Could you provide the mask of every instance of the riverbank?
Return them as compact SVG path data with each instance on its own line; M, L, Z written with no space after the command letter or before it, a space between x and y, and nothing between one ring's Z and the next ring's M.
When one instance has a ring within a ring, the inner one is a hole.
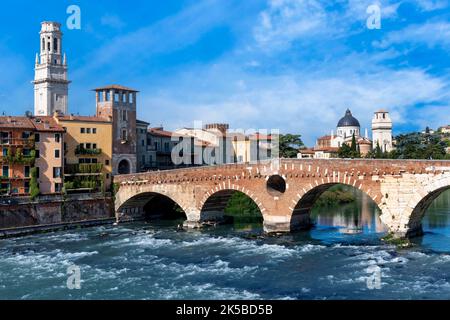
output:
M0 237L18 236L31 233L74 228L78 226L88 226L109 223L114 220L114 209L112 197L101 194L78 194L76 195L49 195L39 197L33 200L27 197L13 198L4 199L0 200Z

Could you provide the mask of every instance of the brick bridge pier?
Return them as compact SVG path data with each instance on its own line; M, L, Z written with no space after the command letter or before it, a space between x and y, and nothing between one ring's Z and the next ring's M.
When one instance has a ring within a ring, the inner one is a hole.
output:
M310 226L310 211L315 202L322 193L332 186L338 184L348 185L360 190L369 196L378 206L381 211L381 220L388 228L391 233L399 237L419 235L422 230L421 221L426 210L433 200L443 191L450 188L450 161L404 160L383 160L361 159L356 160L332 159L277 159L255 164L234 164L182 169L117 176L113 179L119 186L116 196L115 205L117 218L134 218L144 215L144 206L155 196L160 195L170 198L184 210L187 218L185 227L199 227L206 221L221 219L228 200L235 191L243 192L258 205L264 220L264 231L269 232L289 232Z

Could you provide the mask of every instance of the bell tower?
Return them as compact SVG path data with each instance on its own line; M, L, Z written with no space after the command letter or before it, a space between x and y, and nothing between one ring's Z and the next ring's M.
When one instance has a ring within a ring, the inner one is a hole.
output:
M378 145L381 149L382 152L390 152L393 148L392 134L392 130L393 124L388 111L382 109L374 112L374 116L372 120L372 132L373 148L375 149Z
M70 81L67 80L67 65L66 56L62 54L62 38L61 25L56 22L42 22L40 34L40 54L36 55L35 68L35 78L33 82L34 86L34 113L38 116L45 116L52 115L56 111L64 114L68 114L68 88Z

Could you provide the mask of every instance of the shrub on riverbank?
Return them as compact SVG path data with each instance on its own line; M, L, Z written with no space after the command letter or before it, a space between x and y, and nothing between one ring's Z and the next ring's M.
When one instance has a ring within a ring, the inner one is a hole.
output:
M225 209L225 215L234 217L235 218L243 218L247 219L250 218L261 219L262 216L258 207L253 200L243 193L239 192L235 192L231 197L228 202L227 206Z
M357 199L353 191L350 187L346 187L342 185L338 185L332 187L323 193L316 202L315 205L320 207L346 204L354 202Z

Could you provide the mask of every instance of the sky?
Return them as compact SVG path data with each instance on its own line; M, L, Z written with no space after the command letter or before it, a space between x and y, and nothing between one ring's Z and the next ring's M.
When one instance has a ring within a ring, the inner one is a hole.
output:
M26 110L33 110L33 81L35 55L39 49L40 21L57 21L62 23L63 49L66 53L69 67L69 113L91 115L95 114L95 97L91 89L108 84L119 84L139 90L138 117L154 126L162 125L169 130L193 126L195 121L229 123L231 128L249 130L277 129L284 133L300 134L307 145L312 147L317 137L330 133L349 107L361 124L363 133L369 127L374 111L382 108L390 111L394 124L394 134L423 130L427 126L434 128L450 123L450 0L258 0L240 1L236 0L94 1L38 1L5 0L0 15L0 113L23 115ZM67 26L67 7L77 5L81 10L81 30L70 30ZM367 27L367 8L375 3L381 10L381 29L372 29Z

